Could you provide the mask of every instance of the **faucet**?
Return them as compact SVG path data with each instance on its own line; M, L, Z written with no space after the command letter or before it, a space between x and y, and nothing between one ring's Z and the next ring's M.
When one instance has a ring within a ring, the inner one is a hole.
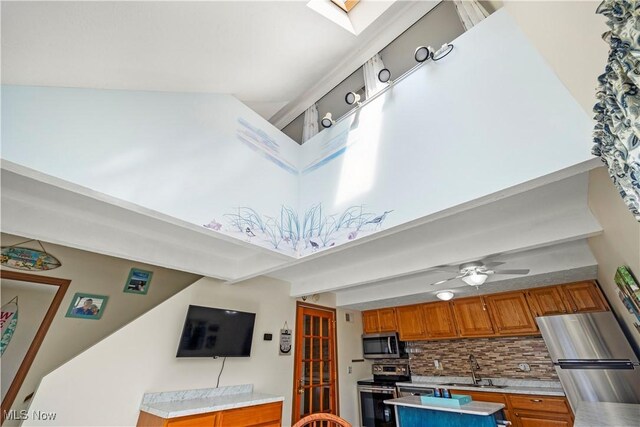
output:
M477 370L481 369L474 355L470 353L469 358L469 362L471 370L471 375L473 384L478 384L481 380L480 376L476 376L476 370Z

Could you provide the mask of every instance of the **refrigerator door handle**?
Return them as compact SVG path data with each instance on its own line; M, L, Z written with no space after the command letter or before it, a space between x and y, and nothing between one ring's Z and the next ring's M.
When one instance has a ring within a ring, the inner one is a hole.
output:
M558 366L563 369L624 369L631 370L635 369L634 363L629 360L615 359L606 360L586 359L558 359Z

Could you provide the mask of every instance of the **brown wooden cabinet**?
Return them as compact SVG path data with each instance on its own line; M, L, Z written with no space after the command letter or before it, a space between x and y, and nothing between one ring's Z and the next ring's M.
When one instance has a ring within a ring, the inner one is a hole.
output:
M516 291L485 296L485 299L489 307L493 322L493 325L498 335L517 335L538 334L539 330L532 314L525 295L523 291Z
M396 316L396 312L395 308L386 308L377 310L378 316L379 332L393 332L397 331Z
M541 316L567 314L568 310L563 298L562 291L560 286L553 286L549 287L530 289L526 291L527 298L532 309L536 316Z
M565 397L512 394L491 392L460 390L449 390L455 394L462 394L471 396L473 401L500 403L505 405L504 411L505 419L512 422L513 426L518 427L573 427L573 416Z
M419 305L402 306L396 308L396 317L400 341L406 341L426 339L427 338L426 334L424 318L423 319L422 305L418 304Z
M484 300L482 297L472 297L459 299L452 301L452 307L458 331L460 337L467 337L490 336L495 335L494 330L489 313Z
M250 406L239 408L180 417L166 419L140 410L137 427L235 427L239 426L250 427L277 427L281 425L282 409L282 402L270 403Z
M422 305L423 316L427 339L450 339L458 336L451 304L448 302L436 302L432 303L427 303Z
M370 310L368 311L363 311L362 313L363 333L367 334L370 333L375 333L379 332L378 310Z
M362 311L363 333L394 332L398 330L396 320L395 308L385 308L383 309Z
M561 287L566 301L571 312L575 313L579 313L601 311L606 311L609 309L601 292L596 283L592 281L586 281L563 285Z

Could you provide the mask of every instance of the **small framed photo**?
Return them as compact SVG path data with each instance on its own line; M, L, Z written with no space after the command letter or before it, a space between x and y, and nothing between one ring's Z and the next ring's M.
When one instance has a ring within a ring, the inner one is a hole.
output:
M130 272L127 280L125 285L124 292L130 293L141 294L147 294L150 284L152 278L153 272L132 268Z
M90 294L79 292L74 295L66 316L67 317L97 320L101 318L106 306L109 297L107 296Z

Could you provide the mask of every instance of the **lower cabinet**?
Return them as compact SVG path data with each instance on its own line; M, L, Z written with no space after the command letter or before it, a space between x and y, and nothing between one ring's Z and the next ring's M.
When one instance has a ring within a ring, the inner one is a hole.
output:
M167 419L145 412L141 411L137 423L137 427L236 427L240 426L247 427L277 427L281 426L282 402L270 403L207 413Z
M504 411L505 419L512 422L513 427L573 427L573 415L565 397L543 396L515 394L509 394L490 392L459 390L450 390L455 394L462 394L471 396L473 400L486 402L501 403L505 405Z

